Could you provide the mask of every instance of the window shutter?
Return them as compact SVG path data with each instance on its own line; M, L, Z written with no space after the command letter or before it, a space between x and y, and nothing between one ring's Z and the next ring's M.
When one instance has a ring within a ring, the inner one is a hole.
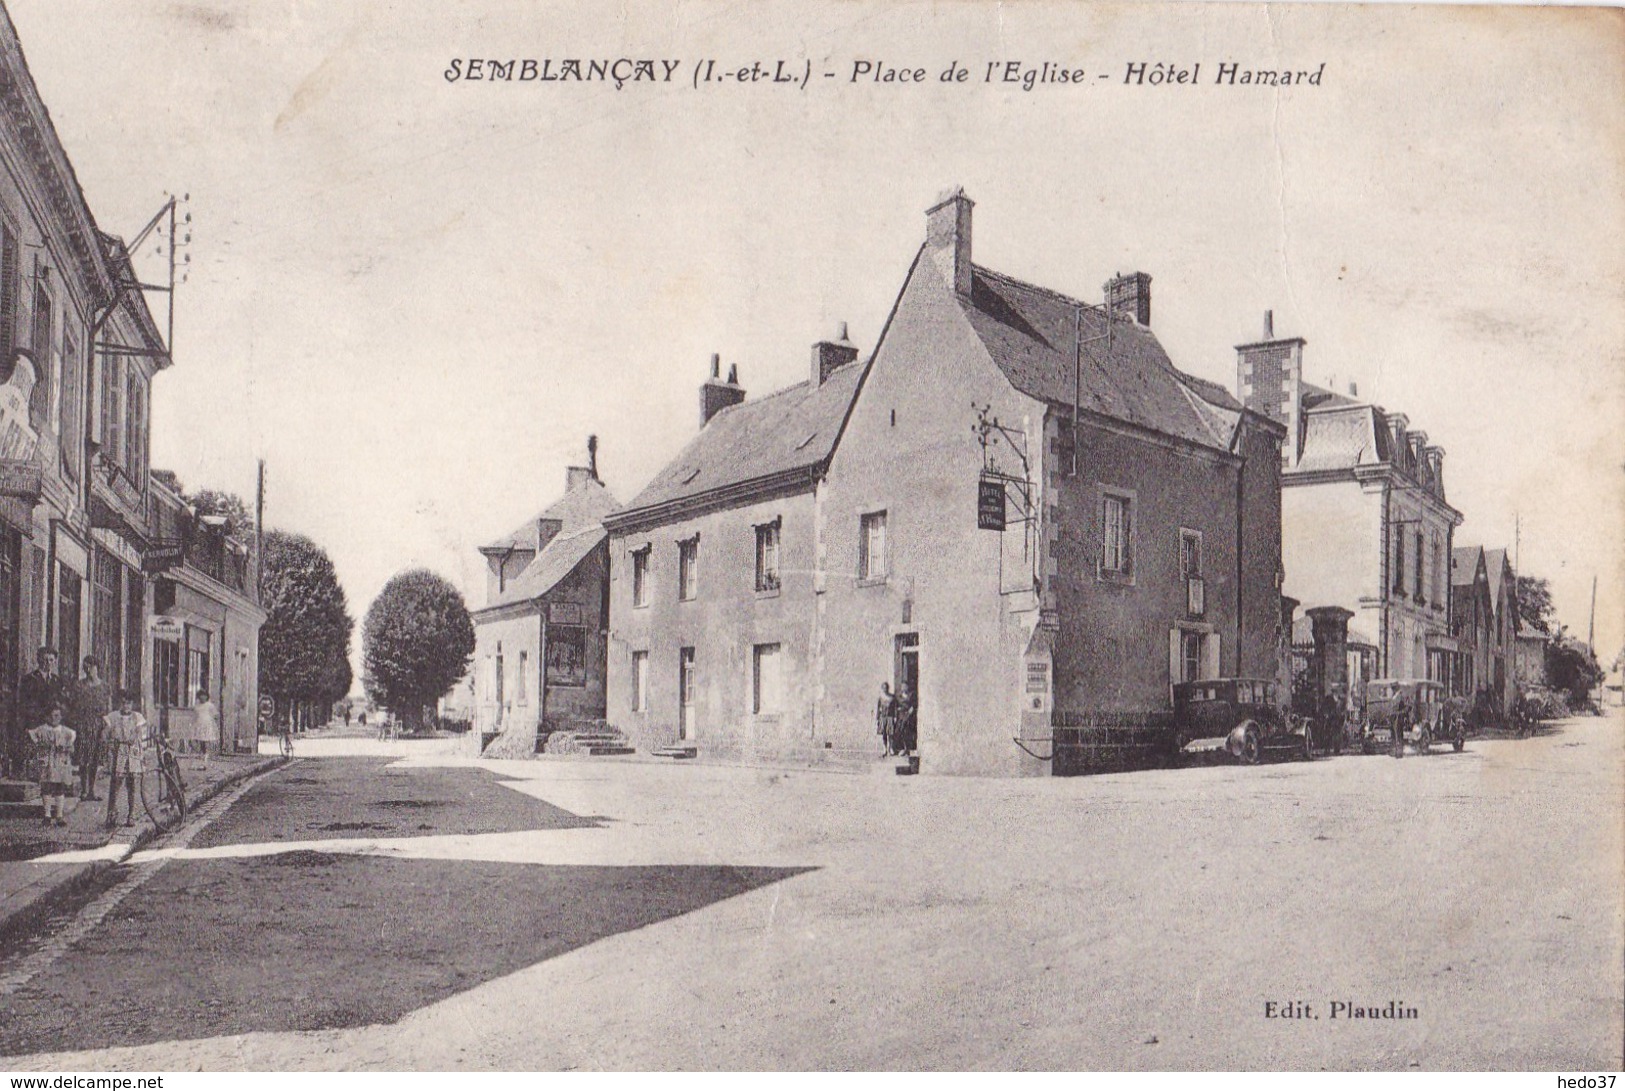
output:
M1215 679L1220 677L1220 636L1216 632L1204 635L1202 651L1202 678L1207 679Z
M1169 675L1170 687L1181 680L1182 658L1181 638L1182 634L1181 629L1175 628L1170 631L1169 638Z

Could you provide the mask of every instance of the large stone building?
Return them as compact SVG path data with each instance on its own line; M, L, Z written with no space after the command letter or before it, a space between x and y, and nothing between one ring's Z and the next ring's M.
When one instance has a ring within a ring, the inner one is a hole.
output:
M507 736L502 753L534 753L538 735L604 719L607 550L603 518L616 507L616 500L597 478L595 440L589 440L589 465L567 468L565 496L504 537L480 548L488 567L486 606L472 613L477 645L472 666L474 728L471 741L483 748L499 735Z
M1171 682L1229 674L1277 677L1280 645L1280 425L1244 409L1219 387L1177 371L1150 330L1150 277L1117 277L1106 291L1111 310L1017 280L972 263L972 201L957 190L927 212L926 237L868 360L842 336L813 346L807 380L754 402L717 364L701 389L701 433L628 505L608 518L610 571L609 718L643 747L688 747L702 756L760 761L864 762L881 754L874 714L881 683L908 684L918 697L918 763L922 772L1009 774L1065 771L1167 716Z
M1262 340L1237 346L1238 391L1245 405L1286 426L1282 455L1281 507L1285 593L1307 607L1336 606L1351 611L1349 646L1358 653L1358 666L1351 679L1351 699L1359 700L1364 682L1373 677L1446 679L1457 646L1450 630L1452 536L1463 517L1446 501L1443 448L1434 445L1402 415L1358 399L1353 389L1346 396L1303 380L1303 338L1276 338L1271 316L1266 314Z

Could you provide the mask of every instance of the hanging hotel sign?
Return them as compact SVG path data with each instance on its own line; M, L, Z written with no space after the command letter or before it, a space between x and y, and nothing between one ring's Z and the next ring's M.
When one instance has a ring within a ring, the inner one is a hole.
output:
M39 437L31 422L30 405L35 373L33 363L20 355L8 381L0 385L0 461L13 462L30 462L36 453Z
M182 563L184 559L184 547L180 541L159 541L152 544L145 550L142 560L143 571L149 574L165 571Z
M978 481L978 500L977 523L978 529L1002 531L1006 529L1006 500L1004 483L998 480L984 477Z

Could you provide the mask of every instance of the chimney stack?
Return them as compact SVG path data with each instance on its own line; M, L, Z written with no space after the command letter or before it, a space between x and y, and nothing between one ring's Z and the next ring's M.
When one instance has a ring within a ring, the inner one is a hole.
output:
M1237 397L1247 408L1286 426L1287 435L1283 448L1283 468L1291 469L1300 459L1303 436L1301 399L1304 338L1279 338L1275 336L1272 311L1265 311L1263 324L1264 340L1237 346Z
M713 354L711 358L711 375L700 387L700 415L702 428L720 411L742 402L745 398L745 392L738 384L737 364L731 365L726 382L720 379L720 354Z
M840 322L835 340L821 340L812 345L810 380L813 387L821 386L835 370L856 360L859 351L848 339L847 323Z
M1113 318L1129 318L1142 326L1149 327L1151 314L1150 276L1141 271L1125 275L1118 275L1108 282L1106 289L1106 303Z
M597 464L598 437L594 434L590 434L587 441L588 461L588 468L593 480L599 480Z
M971 238L973 201L965 195L961 186L945 193L927 212L927 248L929 256L953 292L968 299L972 291L972 261Z

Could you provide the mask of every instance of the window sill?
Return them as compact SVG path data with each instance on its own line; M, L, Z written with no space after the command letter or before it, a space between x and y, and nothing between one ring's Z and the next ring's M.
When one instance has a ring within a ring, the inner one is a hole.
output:
M876 587L885 586L889 580L887 576L864 577L860 576L856 581L857 587Z
M772 589L757 588L754 596L758 599L778 598L782 590L779 588L770 588Z
M1133 587L1137 585L1133 573L1097 572L1095 581L1100 584L1127 587Z
M782 718L782 713L778 712L759 712L753 714L753 719L757 721L777 722Z

